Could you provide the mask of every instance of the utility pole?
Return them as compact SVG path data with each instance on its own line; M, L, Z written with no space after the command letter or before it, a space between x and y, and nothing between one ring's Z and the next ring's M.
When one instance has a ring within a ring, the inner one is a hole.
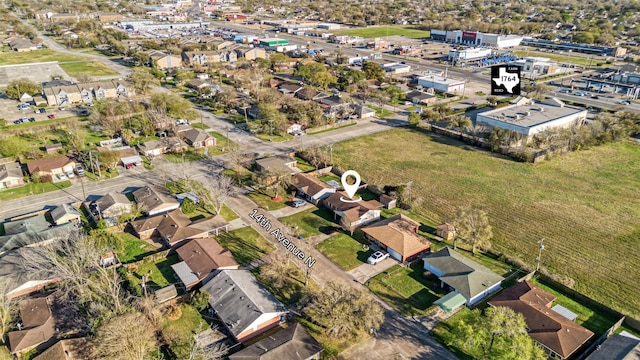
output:
M541 258L541 253L544 248L543 242L545 239L546 238L542 238L539 242L538 240L539 248L538 255L536 259L536 272L539 270Z

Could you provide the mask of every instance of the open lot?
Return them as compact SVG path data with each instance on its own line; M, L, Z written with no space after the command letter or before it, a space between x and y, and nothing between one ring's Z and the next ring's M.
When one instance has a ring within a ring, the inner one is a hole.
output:
M631 142L602 146L570 154L535 165L514 162L483 152L452 139L418 131L398 129L345 142L334 147L334 157L341 168L358 170L364 181L373 178L380 184L399 185L413 180L412 191L423 200L413 209L436 223L453 214L457 206L468 205L487 211L494 233L492 241L494 250L534 266L540 238L545 238L545 249L542 254L542 267L557 275L568 277L567 282L575 281L574 289L622 312L640 319L640 285L636 279L640 278L640 267L636 265L640 252L640 159L640 145ZM371 151L372 147L384 151Z
M113 70L102 63L94 60L95 61L81 61L62 63L58 65L70 76L76 76L80 74L86 74L90 76L103 76L118 75L118 73Z
M0 65L4 65L21 64L56 61L60 62L84 60L87 58L56 52L49 49L41 49L28 52L11 52L3 53L0 57Z
M335 34L357 36L365 38L372 38L390 36L403 36L411 38L429 38L430 32L428 31L416 29L409 26L386 26L384 27L375 27L352 29L350 29L331 31Z
M32 64L28 63L17 65L8 65L6 66L1 64L4 54L0 55L0 87L6 87L11 81L22 78L26 78L32 81L37 82L50 81L53 76L60 77L65 79L69 79L65 72L58 63L51 62Z
M217 236L216 239L222 247L230 251L238 263L242 265L258 259L276 250L264 237L251 227L246 227L240 229L234 230L227 233L223 233Z
M368 257L374 252L371 250L362 246L366 243L357 240L345 234L339 233L323 241L317 246L318 250L330 259L345 271L351 270L363 264L366 264Z
M333 221L333 212L324 207L316 208L315 207L289 216L279 218L280 221L286 224L294 227L299 230L303 237L306 238L322 234L328 234L340 228L339 225Z

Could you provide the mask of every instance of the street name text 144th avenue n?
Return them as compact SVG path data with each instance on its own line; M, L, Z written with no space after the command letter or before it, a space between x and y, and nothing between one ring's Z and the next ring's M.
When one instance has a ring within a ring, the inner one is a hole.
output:
M306 264L310 269L315 263L317 261L310 256L308 256L305 261L305 256L304 252L295 245L291 240L287 239L282 231L278 228L272 230L272 225L268 219L262 214L259 214L257 209L254 209L248 216L252 219L256 221L262 228L268 232L283 246L296 257L300 260L304 260L304 264Z

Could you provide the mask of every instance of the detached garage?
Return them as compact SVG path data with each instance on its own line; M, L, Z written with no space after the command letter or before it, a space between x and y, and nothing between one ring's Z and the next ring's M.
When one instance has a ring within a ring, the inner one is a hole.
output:
M124 167L128 169L132 168L134 166L141 166L143 162L143 159L138 155L134 155L136 156L132 156L121 158L121 161Z

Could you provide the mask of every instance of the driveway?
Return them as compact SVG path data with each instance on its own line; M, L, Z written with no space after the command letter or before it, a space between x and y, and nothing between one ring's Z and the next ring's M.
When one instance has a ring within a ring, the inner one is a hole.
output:
M347 272L350 275L357 281L362 284L366 283L366 281L375 276L387 270L397 264L398 264L398 261L389 257L376 265L366 264L361 265Z

